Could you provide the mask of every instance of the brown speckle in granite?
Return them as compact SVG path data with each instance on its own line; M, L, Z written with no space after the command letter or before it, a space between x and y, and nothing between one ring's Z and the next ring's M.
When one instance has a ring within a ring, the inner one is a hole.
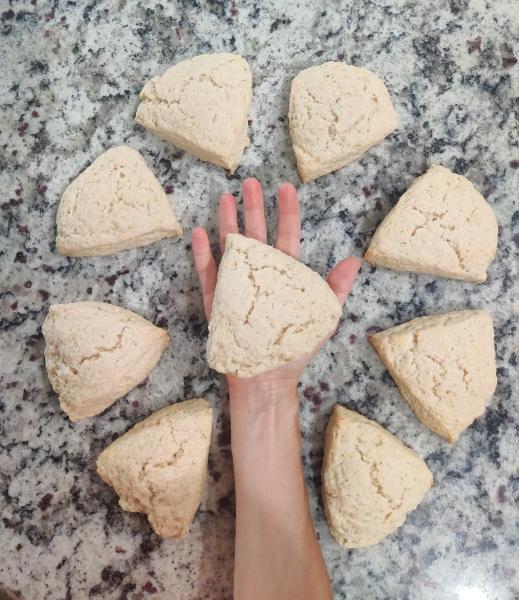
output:
M226 420L222 425L222 429L218 432L217 439L217 443L219 447L225 447L230 445L231 439L231 431L229 425Z
M31 112L31 116L34 118L38 118L40 116L38 111L34 110Z
M167 329L168 325L168 320L165 316L161 316L156 323L156 326Z
M366 331L367 335L372 335L380 332L384 329L382 327L378 326L370 326Z
M111 286L113 286L115 283L118 277L118 275L117 274L113 274L113 275L105 277L105 281Z
M472 40L467 40L467 49L469 54L471 54L476 51L480 51L481 49L481 44L482 40L481 36L478 36Z
M499 485L497 489L497 499L499 503L503 503L507 501L506 492L506 486L504 485Z
M18 251L15 256L14 262L17 263L26 263L26 256L22 251Z
M38 505L38 506L42 512L48 509L51 503L53 498L53 494L51 493L47 493L39 500Z
M505 68L509 68L517 64L518 60L515 56L511 55L507 56L502 57L502 66Z
M321 381L320 380L319 386L321 391L327 392L330 391L330 386L327 382Z
M44 184L39 183L37 186L37 190L38 194L43 195L44 195L47 190L48 189L46 185Z
M18 225L17 228L18 232L22 234L27 234L29 233L29 229L27 225Z
M14 18L15 14L13 10L12 9L8 9L10 10L4 11L1 14L1 20L10 20Z
M514 169L518 169L519 167L519 159L512 159L509 164Z
M146 592L150 594L154 594L158 592L158 590L152 582L148 580L142 587L141 589Z
M141 389L145 388L149 381L149 378L147 377L135 387L139 388L137 389Z
M116 546L115 548L115 552L118 553L126 553L126 550L120 546Z
M165 193L168 194L169 194L173 193L174 189L174 186L170 185L165 185L164 188Z
M356 343L357 337L354 333L350 334L348 338L349 342L352 345Z
M18 135L22 138L25 134L28 127L29 126L27 122L22 122L18 127Z
M48 300L49 296L49 292L45 290L41 290L41 288L38 292L41 298L44 302Z
M10 306L11 310L14 311L18 308L18 302L16 301L10 304Z
M24 287L27 288L27 289L32 287L32 281L27 281L24 283Z

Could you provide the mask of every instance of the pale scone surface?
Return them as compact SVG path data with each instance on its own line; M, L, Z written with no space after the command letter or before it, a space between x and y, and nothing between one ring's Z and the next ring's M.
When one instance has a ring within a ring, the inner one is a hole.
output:
M229 234L226 239L225 252L220 265L209 328L207 351L210 366L221 373L231 373L240 377L249 377L278 366L309 352L328 334L332 332L337 325L342 309L333 291L319 275L301 263L272 247L238 234Z
M456 441L461 433L478 417L484 412L486 402L494 392L496 385L496 374L493 325L490 316L484 311L466 310L419 318L371 336L370 341L397 384L403 396L420 420L433 431L452 442Z
M252 96L252 75L247 62L239 55L228 53L200 55L169 68L162 76L154 77L145 85L140 94L140 101L135 120L151 131L201 159L233 171L238 165L244 149L249 143L247 135L248 117Z
M337 62L328 62L302 71L292 80L289 111L290 130L299 172L303 181L308 181L337 169L361 157L367 150L381 141L396 128L397 119L388 91L383 82L369 70Z
M498 228L493 210L483 197L467 179L437 165L432 165L424 175L416 179L377 229L366 254L366 259L371 263L399 270L419 272L476 282L484 281L487 277L486 270L496 254Z
M416 508L432 485L432 475L424 461L413 451L376 423L357 413L336 404L326 430L324 456L322 472L322 490L326 517L332 533L338 542L348 548L366 547L377 543L402 525L408 512Z
M73 422L100 413L147 377L169 342L169 337L166 331L155 326L136 313L110 304L97 302L76 302L76 303L52 305L43 325L43 332L45 340L45 359L48 375L53 388L59 396L60 405Z
M138 151L126 146L119 146L104 152L67 187L61 199L57 215L57 249L62 254L70 256L91 256L112 254L122 250L146 245L163 238L180 236L182 232L163 189Z
M97 459L97 471L104 481L114 488L118 495L121 508L126 511L146 513L155 532L162 537L183 537L187 532L203 495L207 474L207 465L212 425L212 409L206 400L198 398L167 406L140 422L105 449Z

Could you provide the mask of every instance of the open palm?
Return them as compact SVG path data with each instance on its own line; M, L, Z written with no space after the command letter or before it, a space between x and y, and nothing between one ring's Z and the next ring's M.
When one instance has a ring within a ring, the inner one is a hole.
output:
M275 247L296 259L299 259L301 228L300 210L296 189L292 184L284 183L277 191L278 209L278 226ZM206 317L210 318L217 278L217 265L211 250L207 233L204 228L199 227L194 229L192 236L192 246L196 270L201 284ZM230 388L249 386L267 386L280 387L297 383L303 370L320 348L334 332L330 332L311 352L297 359L265 373L246 379L241 379L231 375L227 376ZM243 183L244 235L267 244L267 230L265 218L262 187L255 178L248 178ZM327 278L327 282L343 306L361 264L358 258L350 256L341 261L332 269ZM221 250L223 254L227 233L239 233L236 200L231 194L223 194L220 199L218 213Z

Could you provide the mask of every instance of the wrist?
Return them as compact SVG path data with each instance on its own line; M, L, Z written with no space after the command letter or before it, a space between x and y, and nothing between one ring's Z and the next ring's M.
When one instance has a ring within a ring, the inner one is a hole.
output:
M229 398L231 411L259 413L272 410L294 409L298 407L297 390L297 381L274 381L269 379L263 378L240 379L235 377L228 377Z

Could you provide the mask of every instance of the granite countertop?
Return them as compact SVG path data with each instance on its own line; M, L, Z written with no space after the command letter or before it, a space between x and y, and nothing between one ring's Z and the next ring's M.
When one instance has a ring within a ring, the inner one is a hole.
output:
M255 174L264 185L271 230L275 227L275 187L285 179L299 184L288 136L287 115L290 80L300 69L333 59L371 68L386 81L400 119L397 132L354 164L302 187L303 261L324 274L344 254L363 254L376 227L413 178L434 161L468 177L490 201L499 222L499 246L486 283L479 285L363 267L338 333L305 373L301 386L301 426L304 438L304 461L314 517L337 599L504 600L519 598L519 524L517 319L519 222L519 37L517 5L509 0L376 0L311 3L188 1L4 1L0 18L1 61L0 336L0 586L26 600L141 599L229 599L232 590L234 505L226 388L221 377L208 369L204 355L206 326L190 253L190 231L194 225L207 225L216 242L216 205L221 191L238 192L242 178ZM421 425L403 401L390 377L367 343L366 333L422 315L467 307L489 309L495 322L499 385L484 415L451 447ZM399 531L371 549L346 551L333 542L324 519L319 491L324 426L336 401L377 420L423 456L434 474L435 486ZM95 457L109 442L153 411L169 403L199 395L205 396L216 409L207 494L186 540L165 542L154 535L145 517L120 511L115 494L95 473ZM61 410L45 374L41 326L50 304L85 299L111 302L132 309L169 330L173 343L146 381L101 415L73 425ZM184 58L211 51L237 51L249 61L255 79L250 131L252 141L235 176L202 162L147 133L133 122L139 90L148 78ZM66 185L103 150L123 142L141 151L172 199L186 233L182 238L107 257L71 259L56 254L54 239L56 206Z

